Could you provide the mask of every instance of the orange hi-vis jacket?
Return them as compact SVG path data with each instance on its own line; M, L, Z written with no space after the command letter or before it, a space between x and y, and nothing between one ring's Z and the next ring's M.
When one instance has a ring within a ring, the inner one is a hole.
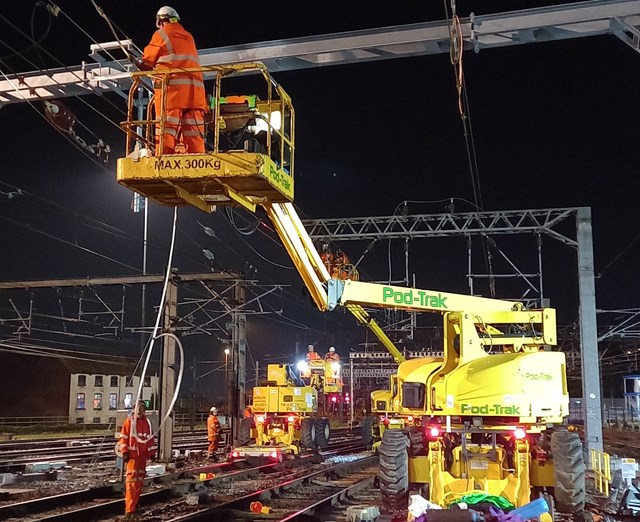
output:
M207 421L208 441L212 441L218 437L220 430L220 423L216 415L209 415Z
M165 23L162 28L158 29L153 35L149 44L144 48L143 57L144 63L160 71L169 69L184 69L200 67L196 45L193 36L178 23ZM166 110L179 109L198 109L205 110L207 106L205 87L202 72L177 72L168 77L167 91ZM161 83L157 80L155 86L156 108L162 107L161 94Z
M157 447L155 437L152 437L152 430L150 420L146 417L137 419L136 426L136 436L134 436L132 428L132 418L128 417L124 422L120 434L119 443L119 450L125 455L132 459L145 458L145 459L154 458L157 451Z

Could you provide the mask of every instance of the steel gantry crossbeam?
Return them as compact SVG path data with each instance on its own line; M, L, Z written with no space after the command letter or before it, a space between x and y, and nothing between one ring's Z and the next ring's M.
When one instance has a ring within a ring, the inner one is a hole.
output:
M450 48L449 23L445 20L314 36L199 50L202 66L249 62L263 62L271 72L296 70L308 68L447 53ZM465 50L478 51L491 48L611 34L616 36L636 51L640 51L640 0L597 0L564 5L469 17L460 20ZM114 91L125 97L131 85L130 70L132 66L128 61L111 59L111 54L119 49L118 42L92 44L89 55L95 63L53 69L0 76L0 105ZM130 41L122 41L132 54L140 54Z
M548 235L572 247L578 246L576 240L559 229L560 225L575 217L577 208L557 208L549 209L479 212L436 214L403 215L322 219L314 219L302 220L312 238L320 241L378 239L410 239L484 234L488 235L534 233Z

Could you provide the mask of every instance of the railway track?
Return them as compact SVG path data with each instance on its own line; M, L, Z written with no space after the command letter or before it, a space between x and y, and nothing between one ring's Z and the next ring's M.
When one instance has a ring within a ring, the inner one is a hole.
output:
M147 479L141 504L144 520L155 522L164 521L219 520L304 520L313 515L334 520L344 519L348 506L375 506L379 504L379 491L376 485L377 459L365 452L353 433L344 435L341 440L336 440L338 432L334 429L331 447L324 453L325 463L318 462L312 454L278 463L250 467L246 461L198 467L185 472L169 474ZM113 484L0 507L0 520L97 521L115 521L124 511L122 484ZM630 517L610 515L590 505L585 520L630 521ZM259 501L270 510L268 514L250 513L251 503ZM215 477L205 480L198 479L201 472L214 473ZM570 520L570 515L556 513L556 521ZM627 440L620 448L630 447ZM616 441L609 439L607 443L616 445Z
M103 462L115 459L114 452L115 439L111 437L103 437L99 439L94 439L84 443L82 439L66 440L63 444L57 441L54 446L42 445L35 447L26 447L22 449L12 449L8 450L0 448L0 473L23 473L28 470L30 465L43 461L63 461L68 465L76 465L89 462ZM173 449L181 451L188 450L205 450L207 446L205 432L196 434L180 435L174 437Z
M209 492L215 496L223 495L224 491L236 491L232 500L227 497L227 502L238 501L238 497L247 496L246 487L254 493L258 488L256 484L270 483L280 485L310 473L309 468L318 474L322 471L329 473L331 468L366 458L374 462L378 461L365 451L360 458L344 456L365 450L361 442L352 440L350 444L343 441L332 445L321 456L325 459L337 459L338 463L329 465L320 461L317 455L309 454L297 459L250 468L244 461L192 469L188 472L169 474L145 479L145 492L141 498L141 507L144 511L144 520L171 520L176 517L207 509L212 506L200 505L199 500ZM112 520L124 511L124 503L122 499L122 484L110 485L8 505L0 507L0 520L21 521L41 520L56 521L85 521ZM215 477L205 480L199 478L200 472L215 473ZM377 472L372 471L371 477Z
M85 439L72 439L45 441L34 441L30 443L18 443L19 450L7 444L0 446L0 473L23 473L29 469L29 465L43 461L63 461L68 465L75 465L92 462L106 462L114 459L114 452L115 438L107 436L97 438ZM187 450L207 450L206 431L198 431L174 435L173 449L183 452ZM348 428L340 428L332 430L332 438L337 439L347 436L350 432Z

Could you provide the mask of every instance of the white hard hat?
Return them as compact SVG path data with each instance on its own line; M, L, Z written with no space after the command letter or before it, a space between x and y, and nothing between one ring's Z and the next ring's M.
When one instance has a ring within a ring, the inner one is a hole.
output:
M211 406L210 412L215 414L217 413L217 409L214 405L212 408Z
M329 350L331 352L335 352L335 348L334 347L330 347Z
M174 21L179 21L180 17L176 10L169 6L162 6L158 11L156 15L156 20L160 20L177 19Z

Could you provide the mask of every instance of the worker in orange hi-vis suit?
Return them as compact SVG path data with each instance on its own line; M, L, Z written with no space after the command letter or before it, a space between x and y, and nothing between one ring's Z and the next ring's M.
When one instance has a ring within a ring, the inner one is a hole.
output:
M207 452L207 458L216 460L216 453L218 449L220 434L220 423L217 414L217 409L215 406L210 409L210 414L207 420L207 430L209 446Z
M316 352L313 344L309 344L311 345L308 345L308 351L306 355L306 361L308 362L321 359L320 355Z
M162 154L172 154L176 152L176 144L181 141L188 153L205 153L205 129L204 114L207 109L205 87L202 72L177 72L165 77L168 82L166 88L166 104L163 111L162 82L158 79L154 79L155 94L154 101L156 119L163 118L164 125ZM156 25L158 29L153 35L150 42L144 49L142 60L135 63L142 69L168 70L198 68L200 64L196 45L193 37L179 22L180 18L176 10L168 6L161 7L156 16ZM156 149L160 140L160 129L156 128Z
M125 520L134 519L140 496L143 489L147 460L155 458L157 449L155 438L152 434L151 423L145 415L144 401L138 401L134 409L133 415L125 420L122 427L118 443L118 451L123 457L126 467L125 492Z

